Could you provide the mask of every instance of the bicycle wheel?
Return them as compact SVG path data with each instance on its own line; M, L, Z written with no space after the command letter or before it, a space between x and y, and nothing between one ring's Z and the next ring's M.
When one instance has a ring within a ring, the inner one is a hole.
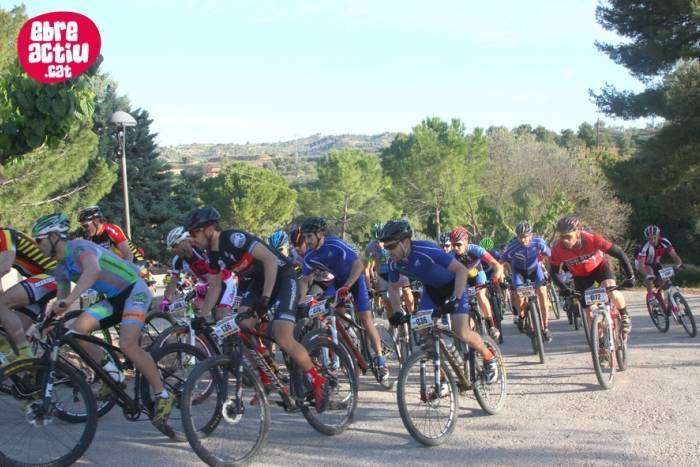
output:
M43 406L43 398L49 373L48 362L42 359L17 361L0 370L0 387L11 387L11 392L0 391L0 466L67 466L77 461L87 450L92 442L97 425L97 411L93 394L81 375L74 369L58 360L52 375L53 383L50 405L46 411ZM86 416L83 423L73 423L58 415L59 409L62 414L77 412Z
M648 300L646 304L648 312L653 323L660 332L664 333L668 331L670 323L670 320L668 314L666 314L659 303L657 302L653 305Z
M614 384L615 366L615 354L610 352L611 347L606 324L603 315L598 314L593 319L590 332L591 336L591 351L594 370L599 383L603 388L608 389L612 388Z
M446 363L445 359L440 359L441 366L439 375L435 375L435 367L434 363L436 356L430 350L422 350L414 353L408 360L402 369L398 379L397 392L397 399L401 418L404 425L413 438L420 443L427 446L437 446L447 441L453 433L457 423L457 412L459 405L457 387L453 376ZM441 381L440 388L436 388L434 383L437 377Z
M550 282L547 288L549 301L550 301L556 319L560 319L560 311L559 300L558 295L553 284Z
M697 334L697 329L693 314L684 296L680 292L676 292L672 295L679 308L678 315L678 320L690 337L695 337Z
M170 344L181 343L192 345L190 341L190 330L189 326L181 325L177 324L162 331L153 342L151 346L151 351L165 346ZM213 348L209 343L202 335L195 333L194 340L194 346L204 352L208 357L218 353L218 350Z
M586 310L582 307L580 302L577 299L576 304L579 314L581 318L581 327L583 328L587 344L592 351L592 345L591 336L590 332L592 323L591 322L591 318Z
M270 412L265 393L255 373L249 368L242 365L238 368L238 358L230 355L222 355L212 357L198 364L191 372L184 387L181 400L182 422L189 444L197 455L210 466L232 466L246 464L258 453L265 441L270 426Z
M623 335L622 330L622 321L619 315L615 317L614 336L616 359L616 364L619 371L625 371L627 368L627 336Z
M164 346L153 351L152 355L164 386L176 400L172 411L167 421L167 425L158 429L165 435L179 441L184 441L186 437L183 426L181 409L182 405L181 399L184 386L189 374L198 363L207 359L208 355L195 347L181 343ZM140 379L141 385L141 395L144 405L154 414L154 398L152 388L146 379L141 375ZM199 397L205 398L209 395L205 391L213 392L213 387L200 388Z
M332 339L328 330L324 328L315 328L306 333L301 343L305 348L317 339L330 340ZM360 374L359 366L350 349L346 343L339 337L338 341L339 351L344 352L349 360L355 376L355 379L359 382Z
M148 351L160 333L169 328L177 324L177 319L167 312L155 311L149 313L146 318L144 326L141 332L140 343L141 348Z
M387 366L389 370L389 377L386 382L381 383L384 388L391 389L394 385L401 366L401 362L399 346L392 333L389 329L383 325L377 325L376 327L379 333L384 357Z
M492 415L498 413L504 407L507 395L507 377L503 357L499 347L494 340L489 337L483 339L485 344L494 354L497 360L498 370L498 379L492 384L487 384L484 374L484 365L482 356L472 348L469 349L470 372L469 377L472 384L472 389L479 404L485 412Z
M337 435L345 431L353 419L357 405L358 389L358 380L347 354L329 339L316 339L306 345L307 351L319 374L326 378L329 389L329 400L328 407L323 413L317 413L314 407L307 404L301 406L302 413L309 424L318 431L329 436Z
M571 319L575 330L579 330L581 326L581 315L582 311L580 305L577 301L569 300L567 309L571 315Z
M541 364L545 364L545 359L542 328L540 320L540 315L538 306L534 302L530 302L528 309L533 333L531 337L533 344L533 348L538 356Z

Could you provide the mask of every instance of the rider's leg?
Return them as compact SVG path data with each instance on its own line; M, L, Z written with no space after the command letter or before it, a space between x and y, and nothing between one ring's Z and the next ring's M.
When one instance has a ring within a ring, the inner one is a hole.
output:
M28 345L22 320L17 312L13 311L13 308L25 306L30 304L30 300L26 290L18 283L11 287L4 293L0 297L0 324L2 324L8 336L14 343L18 349L26 349Z
M375 326L373 316L371 310L364 276L360 276L351 289L355 300L356 313L360 320L362 325L366 331L370 342L375 352L375 356L383 356L383 351L379 334Z
M484 343L483 339L474 331L469 328L469 314L452 314L451 319L454 331L458 338L480 353L487 361L493 359L493 354Z
M294 322L282 319L277 319L273 321L273 331L276 341L280 346L305 373L314 366L305 347L295 340L293 333L294 329Z
M70 327L76 333L88 335L96 330L100 329L100 320L107 318L112 314L111 305L105 301L101 301L91 306L84 312L79 315ZM104 356L104 352L98 347L92 344L82 340L78 340L79 345L88 353L92 359L99 363L101 362Z
M539 307L541 311L542 323L545 330L548 330L549 318L549 301L547 291L545 284L546 280L543 268L539 266L535 268L534 275L531 280L532 280L537 284L536 291Z
M133 362L135 366L151 385L155 394L161 393L164 389L157 366L151 355L141 348L139 344L139 339L141 332L142 323L138 324L126 321L126 319L122 322L120 336L120 348L126 357ZM125 318L128 312L126 309L124 313Z

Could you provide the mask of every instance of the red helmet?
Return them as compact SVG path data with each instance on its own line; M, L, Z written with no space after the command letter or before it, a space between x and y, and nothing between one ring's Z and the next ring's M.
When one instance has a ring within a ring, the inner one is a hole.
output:
M469 235L468 231L463 227L457 227L450 233L450 240L452 244L459 243L468 243Z

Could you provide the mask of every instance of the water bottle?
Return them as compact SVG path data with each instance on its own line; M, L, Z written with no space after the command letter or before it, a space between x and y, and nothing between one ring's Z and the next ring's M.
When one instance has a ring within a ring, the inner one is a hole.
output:
M450 342L447 346L447 352L454 358L457 363L462 363L462 359L458 350L454 343Z

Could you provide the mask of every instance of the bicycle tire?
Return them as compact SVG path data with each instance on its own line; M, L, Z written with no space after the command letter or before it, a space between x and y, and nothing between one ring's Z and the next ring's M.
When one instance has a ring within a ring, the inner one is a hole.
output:
M305 347L311 344L315 340L320 338L323 339L332 340L329 331L323 328L315 328L308 332L300 343ZM339 337L337 345L340 346L341 351L345 352L352 366L356 378L359 382L360 374L359 366L350 349L346 343L341 339Z
M581 315L582 311L579 303L576 300L575 305L573 300L571 300L568 307L569 311L567 312L571 313L573 325L575 330L579 330L581 326ZM574 307L574 309L570 308Z
M535 349L535 353L538 355L540 364L544 364L545 360L544 345L542 327L540 320L540 316L539 309L536 303L530 301L529 309L531 324L533 328L533 346Z
M346 353L340 347L329 339L316 339L305 346L309 355L316 366L319 373L326 378L330 389L329 400L329 407L322 413L317 413L314 407L306 404L301 404L301 410L304 417L311 426L322 434L329 436L337 435L345 431L353 420L357 406L358 390L358 381L351 363ZM332 422L329 420L332 416L331 412L339 412ZM347 379L347 383L341 382L341 379ZM334 369L336 362L339 367Z
M617 367L620 372L627 370L627 336L624 336L622 332L622 322L621 318L618 314L615 318L614 342L615 346L616 360Z
M446 387L448 392L447 396L429 394L424 396L419 389L417 401L419 405L426 406L429 410L435 401L439 401L449 396L447 421L443 429L434 435L425 433L415 422L410 412L410 408L416 401L412 400L415 396L408 395L409 385L409 378L411 371L416 364L420 365L422 361L427 361L426 368L430 366L430 371L433 371L435 356L431 350L422 350L414 353L405 364L400 373L397 386L397 401L402 422L409 433L416 441L426 446L437 446L446 442L452 435L456 427L458 419L459 397L456 383L454 377L447 364L445 359L440 359L441 365L440 377L445 379ZM434 374L426 377L424 372L422 377L427 381L420 382L421 374L419 369L419 388L425 386L426 388L432 384ZM415 420L421 419L426 420L431 417L419 417ZM435 396L437 398L430 401L421 399L428 399Z
M162 331L153 342L151 346L151 352L166 345L177 343L182 343L190 345L188 337L190 329L189 326L177 324ZM207 340L199 334L195 333L195 347L203 351L208 357L219 353L219 350L212 347Z
M692 311L685 298L681 293L677 291L672 295L677 304L682 305L683 312L679 312L678 319L682 326L685 330L689 337L695 337L697 334L697 328Z
M68 404L75 403L78 395L84 406L85 416L82 431L77 442L68 452L57 457L36 462L17 459L15 454L7 454L28 447L34 453L54 454L57 452L45 446L40 450L33 448L40 428L58 428L62 436L51 435L61 447L66 447L65 436L66 432L80 425L62 419L57 414L56 419L66 422L66 426L54 420L41 427L33 426L31 432L32 442L21 443L13 436L12 445L9 449L0 441L0 465L24 467L35 466L49 467L70 465L76 462L88 449L94 437L98 419L94 396L85 380L75 369L58 360L53 371L54 383L52 394L52 407L59 404L57 395L62 387L70 388L69 394L66 398ZM13 430L0 430L0 440L4 432L15 433L24 423L28 423L28 412L35 403L40 403L45 390L46 378L49 374L48 360L40 359L18 361L8 365L0 370L0 386L5 386L7 380L12 381L13 394L0 393L0 403L3 407L3 420L13 425ZM19 402L21 406L16 423L12 423L11 411L7 405L13 401ZM30 372L24 377L20 377L20 373Z
M240 398L248 404L241 411L236 406L235 389L239 379L235 377L238 361L236 357L229 355L217 355L199 363L191 372L184 387L181 402L183 425L189 444L201 460L211 466L232 466L245 465L253 459L264 445L270 426L270 411L265 392L256 374L246 366L241 367L241 390L247 393ZM200 378L211 379L215 391L205 399L193 404L193 395L202 392L197 389ZM198 423L195 419L194 407L205 412L204 423ZM228 452L238 452L232 456L226 456L213 447L215 443ZM244 425L248 420L252 426L250 430L245 429ZM228 428L233 428L235 434L229 434ZM246 447L238 449L244 442ZM219 428L226 433L217 432ZM254 441L246 442L254 437Z
M589 316L589 312L585 310L579 301L577 299L577 305L581 319L581 325L584 331L584 333L589 350L592 350L592 342L590 333L591 329L592 321Z
M660 304L653 306L648 300L646 303L648 312L652 322L655 326L660 332L665 333L669 330L670 320L669 316L665 313Z
M553 284L550 282L547 288L548 290L548 297L552 306L553 311L556 319L560 319L560 310L558 298L558 295Z
M591 350L593 365L597 380L602 387L606 389L610 389L614 386L615 366L615 356L613 352L608 355L607 364L605 367L601 364L600 354L601 344L609 354L610 347L607 342L608 337L607 326L602 315L598 314L593 318L590 331L591 335ZM598 330L599 326L603 326L603 336L602 340Z
M199 362L206 360L209 356L199 349L184 343L168 344L155 350L151 354L161 377L164 386L176 400L171 413L166 424L156 427L160 432L172 439L185 442L186 438L182 422L182 414L178 414L176 410L182 406L182 394L188 375ZM143 404L152 415L155 409L154 404L154 398L151 392L151 387L146 378L141 375L140 380L141 399ZM170 363L167 356L175 354L175 363ZM177 373L181 367L184 374Z
M499 377L496 382L490 385L484 381L483 372L483 360L473 348L469 348L469 377L472 384L472 390L479 404L484 411L490 415L494 415L500 412L505 405L507 397L507 375L503 357L501 350L492 338L488 337L483 339L484 343L494 354L498 364ZM497 391L493 391L494 397L489 389L498 387Z
M177 319L168 312L155 311L148 313L148 314L141 332L139 343L144 350L148 351L161 332L177 324Z

